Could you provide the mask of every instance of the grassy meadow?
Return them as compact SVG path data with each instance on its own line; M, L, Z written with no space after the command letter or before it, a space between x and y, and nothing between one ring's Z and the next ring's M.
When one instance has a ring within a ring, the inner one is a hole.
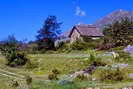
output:
M63 85L59 85L58 82L60 80L54 80L52 81L48 80L48 75L52 73L50 72L54 69L58 69L60 73L58 76L60 78L65 75L87 68L89 64L85 64L87 59L89 58L89 52L85 51L74 51L76 52L66 53L62 53L54 54L50 53L44 54L29 54L28 56L30 59L32 66L32 67L35 66L34 68L31 68L31 65L26 64L25 66L16 68L12 68L5 65L5 59L2 55L0 58L0 69L7 71L18 74L19 75L29 75L33 80L31 86L33 87L30 89L86 89L90 87L97 87L101 89L118 89L123 87L130 86L133 84L133 80L129 79L121 81L103 81L95 80L97 81L87 80L80 80L78 79L73 81L75 82L72 83ZM130 60L120 58L120 61L115 61L117 60L112 57L114 56L106 56L108 55L103 56L103 54L106 52L98 52L98 54L102 57L102 61L110 65L121 63L129 64L127 65L129 66L122 69L126 74L129 73L133 73L133 57L130 58ZM13 80L15 80L19 82L26 82L21 80L6 76L0 75L0 89L18 89L20 88L15 88L11 86ZM98 69L97 69L91 77L96 77L100 75ZM0 74L1 73L3 72L0 70ZM126 60L128 61L125 61Z

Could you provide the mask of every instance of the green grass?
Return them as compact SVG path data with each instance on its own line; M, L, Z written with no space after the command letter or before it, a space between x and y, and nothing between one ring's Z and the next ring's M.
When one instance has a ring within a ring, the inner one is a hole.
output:
M47 54L43 55L45 54L42 54L38 55L29 55L32 60L30 61L34 61L38 62L39 66L40 67L32 71L35 73L38 73L40 70L42 75L42 73L44 74L48 74L52 71L51 70L56 68L57 69L62 73L60 74L67 74L71 72L85 68L86 67L82 64L82 60L87 57L89 56L86 54L87 55L83 54Z
M30 75L33 79L32 87L33 86L34 88L32 89L83 89L87 87L101 87L101 89L105 89L107 88L103 88L103 85L107 86L105 85L109 83L100 82L90 81L81 81L83 82L76 81L72 84L70 84L62 86L58 85L56 81L51 82L47 81L46 82L48 74L50 74L52 69L57 69L61 72L60 76L65 75L63 74L68 74L72 72L80 70L85 68L88 66L84 65L84 64L83 60L89 56L86 52L71 52L73 53L69 53L51 54L29 54L28 56L31 60L32 63L36 63L33 65L37 65L38 67L34 69L26 69L25 65L24 67L15 68L11 68L5 65L5 58L2 56L0 56L0 68L5 70L8 71L22 75ZM12 78L4 77L0 75L0 89L12 89L9 85ZM122 81L124 82L111 83L110 87L115 87L110 89L117 89L122 87L125 86L133 84L133 81ZM103 57L103 61L107 61L106 62L111 64L116 63L112 57ZM129 63L130 67L131 68L127 68L127 70L129 73L133 73L133 60L131 60L126 63ZM112 60L111 62L106 59L110 59ZM101 54L105 52L100 52ZM108 87L107 89L109 89Z

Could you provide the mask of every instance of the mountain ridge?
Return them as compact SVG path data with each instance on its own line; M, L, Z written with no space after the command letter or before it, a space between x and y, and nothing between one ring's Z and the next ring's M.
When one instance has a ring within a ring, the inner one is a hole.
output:
M98 27L102 29L102 27L103 29L105 25L113 23L115 21L120 20L120 19L125 17L132 18L133 18L133 11L124 10L122 9L118 9L120 10L116 10L109 14L96 21L94 24L95 25Z

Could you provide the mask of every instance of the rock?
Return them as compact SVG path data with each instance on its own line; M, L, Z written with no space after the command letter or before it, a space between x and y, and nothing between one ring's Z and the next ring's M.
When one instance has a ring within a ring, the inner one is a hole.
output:
M133 46L129 45L125 48L124 47L124 52L130 53L132 57L133 55Z
M69 84L73 83L74 76L72 75L65 75L63 76L59 79L58 84L61 85Z
M113 58L119 57L119 54L113 51L111 52L107 52L102 55L97 55L100 56L109 56L109 57L113 56Z
M123 89L133 89L133 86L128 86L130 87L120 88Z
M94 89L92 88L85 88L88 89Z
M83 70L85 74L86 73L91 74L92 72L96 70L96 66L91 66Z
M114 64L113 63L112 68L124 68L128 67L128 64Z
M97 78L92 78L92 81L95 81L96 79Z
M119 54L113 51L111 52L110 52L113 56L114 58L119 57Z
M62 80L57 83L60 85L71 84L74 82L67 80Z
M87 89L101 89L97 87L98 88L84 88Z
M133 79L133 73L130 73L128 76L128 77Z

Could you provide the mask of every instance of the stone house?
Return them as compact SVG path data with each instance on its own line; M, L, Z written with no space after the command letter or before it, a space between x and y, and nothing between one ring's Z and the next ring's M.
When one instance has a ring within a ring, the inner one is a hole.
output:
M85 41L94 40L100 39L100 38L104 36L102 32L101 33L100 29L93 25L78 25L74 26L71 30L69 36L71 44L72 43L77 40Z

